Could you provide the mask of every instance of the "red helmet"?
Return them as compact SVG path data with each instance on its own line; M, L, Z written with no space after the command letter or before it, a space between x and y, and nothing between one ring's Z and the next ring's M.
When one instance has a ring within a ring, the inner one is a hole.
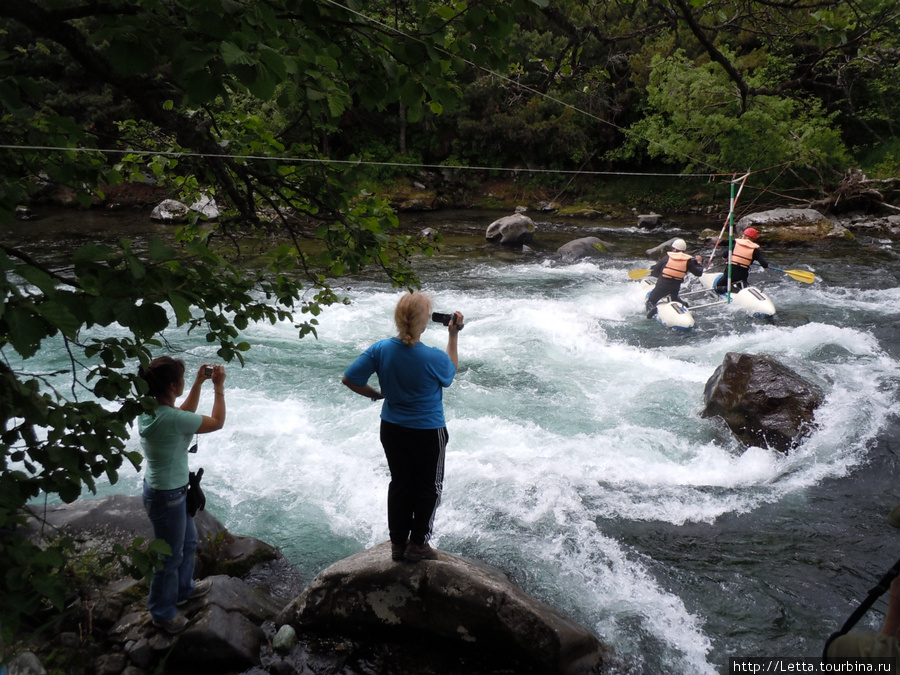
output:
M752 227L748 227L743 232L743 236L751 239L755 239L758 237L758 233L756 229Z

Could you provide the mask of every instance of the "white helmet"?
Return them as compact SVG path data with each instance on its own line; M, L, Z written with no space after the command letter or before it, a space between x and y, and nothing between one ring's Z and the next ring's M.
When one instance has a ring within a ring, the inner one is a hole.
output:
M671 247L676 250L682 252L686 250L686 243L683 239L677 238L672 242Z

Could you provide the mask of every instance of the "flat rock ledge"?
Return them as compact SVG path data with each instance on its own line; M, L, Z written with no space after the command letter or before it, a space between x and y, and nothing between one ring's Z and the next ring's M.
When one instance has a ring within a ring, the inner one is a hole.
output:
M439 551L437 560L424 560L415 564L391 561L389 541L334 564L319 574L301 595L281 611L275 620L276 625L289 625L298 631L311 630L334 632L352 636L378 634L387 636L413 632L429 637L456 642L457 649L467 649L489 662L504 663L511 673L557 673L571 675L602 672L605 658L611 653L591 632L519 589L499 570L482 562Z
M32 635L25 630L6 653L17 672L38 675L63 661L68 675L134 675L195 673L240 675L358 675L363 672L384 675L505 675L600 674L617 663L617 656L586 629L517 588L500 570L479 561L439 551L437 559L417 563L393 562L387 541L326 568L304 589L299 573L274 547L253 538L233 535L207 510L196 517L201 544L197 554L197 576L213 581L210 593L181 607L191 623L181 635L172 637L152 627L146 605L147 583L129 578L113 578L71 597L63 614L44 616ZM140 497L119 495L36 510L29 534L37 538L71 537L78 553L107 552L117 544L127 545L136 537L153 538ZM295 633L286 646L283 632Z

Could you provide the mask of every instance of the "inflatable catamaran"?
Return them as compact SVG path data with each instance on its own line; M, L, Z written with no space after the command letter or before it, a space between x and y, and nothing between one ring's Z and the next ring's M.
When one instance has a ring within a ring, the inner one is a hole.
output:
M682 302L667 300L662 300L656 304L657 311L656 316L657 321L667 327L679 330L690 330L696 324L691 311L712 306L729 304L756 318L769 318L775 316L776 309L771 299L757 287L747 286L735 293L717 293L715 287L718 280L724 275L720 272L707 272L702 275L699 281L701 288L680 293L681 297L688 302L689 306ZM656 281L653 277L644 277L641 281L641 288L647 291L643 297L647 298Z
M731 280L720 272L710 272L709 267L714 259L716 251L727 227L729 245L726 270L732 269L734 232L733 215L737 198L734 193L735 184L740 180L739 194L749 174L731 182L732 194L728 217L720 232L704 272L699 279L700 288L696 290L690 287L679 293L684 302L674 301L670 298L660 300L656 305L656 319L664 326L680 330L690 330L694 325L693 310L711 306L725 304L741 310L753 317L770 318L775 316L776 310L773 302L763 291L753 286L732 287ZM628 274L631 279L640 280L645 301L657 280L648 276L651 270L631 270ZM767 269L782 272L797 281L809 284L815 282L815 274L805 270L786 270L768 265Z
M732 193L729 213L710 255L706 270L700 278L700 290L688 290L679 294L685 301L662 300L656 304L656 318L664 326L681 330L690 330L694 325L694 320L691 310L722 304L732 305L755 317L771 318L777 313L774 304L766 294L756 287L746 286L739 289L732 289L730 277L721 281L724 273L708 271L727 227L729 247L726 270L730 268L732 261L734 234L733 215L737 198L734 193L734 186L736 181L732 181ZM629 273L632 278L641 278L642 289L646 289L645 299L657 281L651 277ZM742 176L738 197L749 174Z

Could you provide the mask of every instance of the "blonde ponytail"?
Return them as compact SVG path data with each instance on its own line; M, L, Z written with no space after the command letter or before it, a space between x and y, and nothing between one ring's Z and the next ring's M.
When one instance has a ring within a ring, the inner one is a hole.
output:
M432 302L429 296L418 292L405 293L399 300L395 309L394 318L398 331L398 337L408 346L412 346L417 342L427 326L432 309Z

